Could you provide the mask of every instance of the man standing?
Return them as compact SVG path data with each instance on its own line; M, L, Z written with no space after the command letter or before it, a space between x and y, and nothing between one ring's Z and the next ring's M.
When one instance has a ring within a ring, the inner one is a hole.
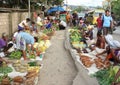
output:
M102 18L103 22L103 35L107 35L110 31L111 35L113 33L112 28L112 24L113 26L112 22L113 24L112 17L111 18L110 14L109 10L106 10L105 12L105 16L104 14Z
M72 15L72 20L73 26L76 26L78 23L78 15L76 10Z

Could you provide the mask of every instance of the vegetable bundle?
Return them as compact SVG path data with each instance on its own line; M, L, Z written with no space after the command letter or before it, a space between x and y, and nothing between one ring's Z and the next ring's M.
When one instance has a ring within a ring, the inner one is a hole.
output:
M18 51L14 51L8 56L12 59L20 59L22 56L22 52L17 50Z
M96 72L96 74L94 75L97 79L99 84L102 85L111 85L112 83L113 81L114 83L114 79L119 69L119 66L111 66L110 68L99 70L101 71ZM120 81L120 78L118 78L117 82Z

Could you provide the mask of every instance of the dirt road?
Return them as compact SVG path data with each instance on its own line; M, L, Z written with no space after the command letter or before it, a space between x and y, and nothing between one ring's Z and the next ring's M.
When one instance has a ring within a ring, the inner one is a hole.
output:
M42 62L43 63L43 67L40 72L40 77L38 85L72 85L74 79L77 73L77 70L73 60L71 56L68 51L65 50L64 47L65 31L61 30L63 31L59 31L55 34L57 35L54 35L51 41L52 45L51 46L46 52Z

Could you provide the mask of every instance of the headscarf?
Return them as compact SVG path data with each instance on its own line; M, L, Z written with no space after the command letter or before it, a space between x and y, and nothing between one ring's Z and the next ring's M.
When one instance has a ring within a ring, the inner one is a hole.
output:
M109 34L105 36L106 41L110 47L111 48L119 48L120 46L120 42L118 42L118 41L113 39L112 35Z

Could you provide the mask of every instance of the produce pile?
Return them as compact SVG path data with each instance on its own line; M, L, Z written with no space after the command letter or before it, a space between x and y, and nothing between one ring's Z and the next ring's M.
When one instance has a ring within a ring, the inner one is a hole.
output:
M11 52L9 56L7 56L11 59L20 59L22 56L22 52L18 50Z
M78 49L79 48L85 48L86 47L86 43L85 45L82 40L83 40L82 33L77 29L69 29L70 37L70 42L74 48Z
M85 55L80 55L80 62L81 60L83 64L86 68L90 68L94 63L97 69L101 69L110 67L110 65L111 65L109 61L103 61L103 59L99 57L93 58L90 57Z
M26 62L16 61L15 63L14 61L12 65L13 67L14 68L8 67L7 63L4 62L0 68L0 72L2 75L0 77L0 85L23 85L21 84L26 85L35 85L35 81L39 74L40 69L40 65L39 62L35 61L34 62L32 61ZM9 76L8 77L9 73L11 73L15 70L17 72L24 73L28 73L24 76L16 76L13 78Z
M100 85L111 85L113 81L114 82L120 82L120 77L118 77L116 81L114 80L117 73L120 67L118 66L110 66L109 68L100 70L101 71L96 72L96 74L92 75L96 77Z
M0 70L0 74L7 74L12 72L14 70L10 67L8 67L7 63L3 61L3 63L1 60Z

